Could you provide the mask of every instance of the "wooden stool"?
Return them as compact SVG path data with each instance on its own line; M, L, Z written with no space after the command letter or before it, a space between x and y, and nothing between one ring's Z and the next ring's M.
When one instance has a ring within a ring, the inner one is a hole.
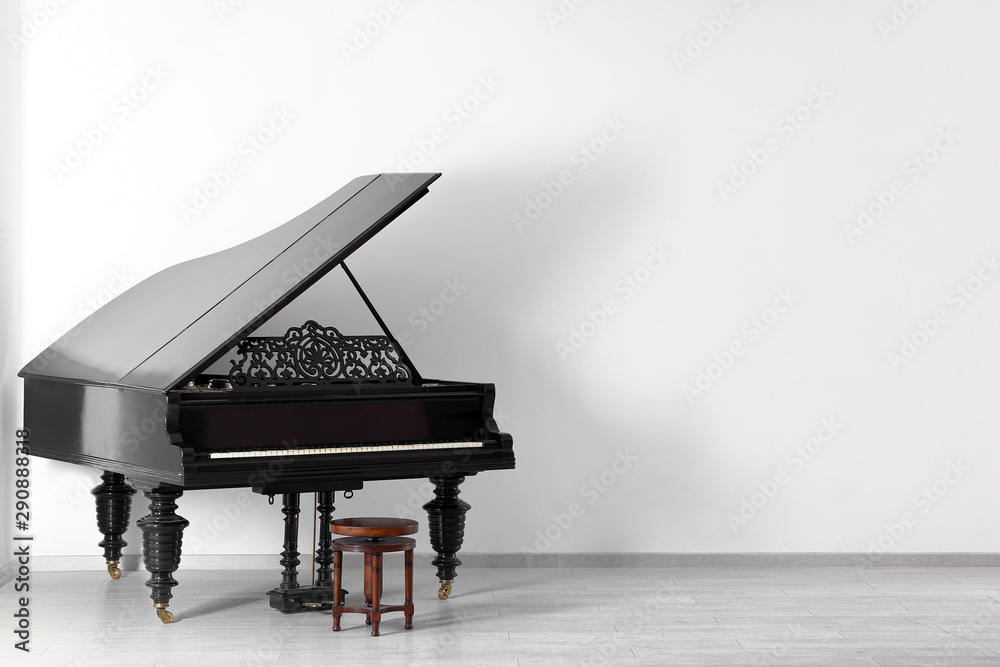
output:
M404 611L406 629L411 629L414 610L412 591L413 550L415 546L415 540L400 536L416 533L418 529L417 521L407 519L363 517L333 520L330 524L331 533L350 536L333 540L333 579L334 601L332 609L333 631L339 631L341 617L344 612L366 614L366 623L372 626L372 636L379 636L379 626L382 613ZM341 598L343 552L364 553L364 585L365 607L345 607ZM405 598L403 605L382 606L382 554L403 551L405 558L404 590Z

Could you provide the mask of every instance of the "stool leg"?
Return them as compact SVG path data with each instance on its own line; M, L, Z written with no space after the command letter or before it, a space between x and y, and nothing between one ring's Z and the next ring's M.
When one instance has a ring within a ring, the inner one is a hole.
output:
M383 555L375 552L372 556L372 607L371 611L372 631L372 636L379 636L379 626L381 618L382 573L382 567Z
M371 606L372 596L372 588L371 584L372 566L371 554L367 553L364 556L364 593L365 601L368 606Z
M405 598L404 603L405 629L412 629L413 608L413 550L409 549L405 551L404 583Z
M367 607L372 608L372 553L364 553L364 596ZM370 612L366 614L365 621L365 625L372 625L372 620Z
M333 631L339 631L341 618L343 611L343 601L341 595L343 552L336 550L333 554L333 591L334 603L332 609Z

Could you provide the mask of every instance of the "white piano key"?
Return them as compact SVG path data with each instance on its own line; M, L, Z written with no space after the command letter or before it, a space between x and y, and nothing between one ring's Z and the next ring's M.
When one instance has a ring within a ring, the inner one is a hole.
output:
M222 450L209 453L209 458L214 459L241 458L255 458L271 456L293 456L333 454L382 453L386 452L424 450L434 450L472 448L479 448L483 447L483 442L440 442L438 443L415 443L337 447L277 450Z

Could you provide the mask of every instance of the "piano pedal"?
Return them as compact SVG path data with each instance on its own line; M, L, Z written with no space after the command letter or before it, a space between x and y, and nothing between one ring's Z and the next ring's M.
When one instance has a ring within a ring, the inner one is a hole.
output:
M302 603L302 606L307 608L320 609L332 607L335 604L333 600L322 600L318 602L308 603ZM350 593L345 589L341 589L341 595L342 605Z

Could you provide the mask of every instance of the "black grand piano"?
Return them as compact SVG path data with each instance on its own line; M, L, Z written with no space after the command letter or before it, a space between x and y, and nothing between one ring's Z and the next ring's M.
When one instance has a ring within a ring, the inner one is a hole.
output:
M269 594L271 607L288 612L332 600L330 520L336 491L351 495L367 481L428 477L436 493L425 506L442 598L449 596L458 565L468 504L457 497L466 475L515 467L511 436L500 431L493 417L494 385L421 378L346 265L345 259L422 196L440 173L414 173L362 176L286 224L231 249L176 265L147 278L92 314L19 372L25 383L25 423L31 434L31 455L98 468L103 482L95 489L97 520L109 574L117 579L132 495L141 489L149 501L149 514L138 521L154 607L164 624L173 620L167 608L180 560L182 533L188 522L175 512L184 490L245 487L270 496L281 494L285 523L281 582ZM383 333L343 334L329 322L304 321L275 336L251 335L324 276L339 267ZM297 579L299 493L316 492L320 527L315 585L300 585Z

